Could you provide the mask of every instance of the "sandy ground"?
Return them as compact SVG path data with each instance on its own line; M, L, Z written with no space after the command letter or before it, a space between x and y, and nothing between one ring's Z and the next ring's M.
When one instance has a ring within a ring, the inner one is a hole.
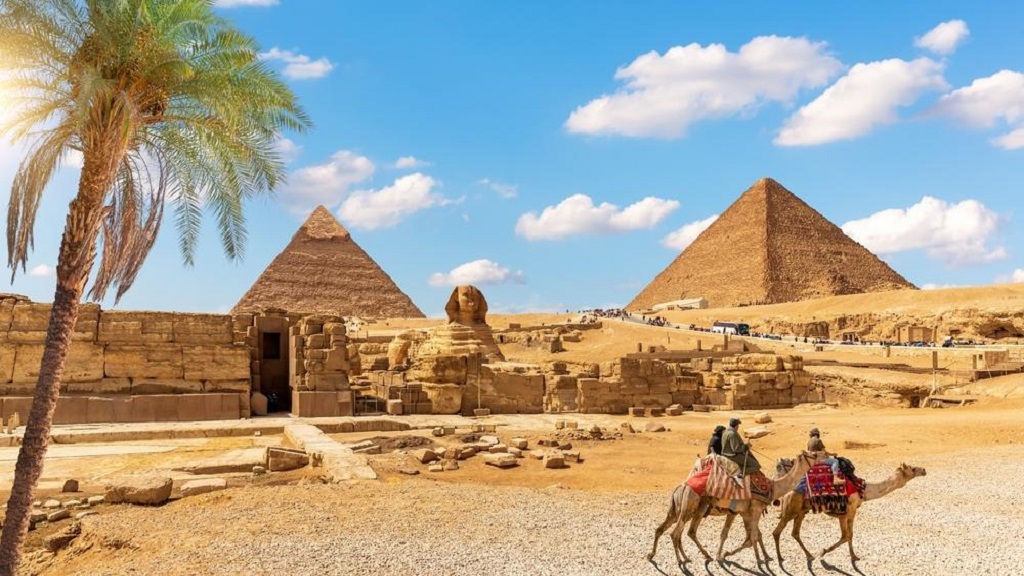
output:
M158 509L106 506L100 516L83 519L84 536L54 559L38 551L24 573L61 574L570 574L649 575L678 573L667 536L657 556L658 567L645 562L655 527L664 517L669 495L705 445L710 429L733 414L722 412L657 418L669 432L629 434L615 440L573 442L585 461L562 470L545 470L538 461L524 459L516 469L500 470L485 466L479 456L462 462L459 470L433 474L401 452L369 457L381 480L350 486L309 484L244 487L173 502ZM843 409L812 407L773 411L769 435L753 442L763 464L799 451L811 426L822 428L827 446L851 458L869 481L883 479L902 462L925 467L929 473L878 502L866 502L858 516L856 546L862 561L852 566L844 548L809 566L787 534L782 549L789 574L903 575L908 574L1011 574L1024 572L1024 547L1003 547L998 554L990 554L994 534L1018 535L1024 531L1024 502L1016 481L1006 481L1024 455L1023 401L984 398L976 405L942 409ZM140 457L139 467L158 468L208 452L236 447L244 439L153 443L176 448L142 455L98 453L87 457L53 459L47 466L69 466L61 471L92 478ZM502 417L501 438L523 435L532 441L555 434L552 415ZM816 551L838 538L835 521L811 516L804 524L804 540ZM689 563L691 574L757 574L752 554L745 550L730 567ZM647 419L565 414L581 423L615 429L626 420L641 430ZM706 546L715 543L722 521L710 517L699 534ZM771 512L761 522L770 546L777 513ZM382 434L335 435L343 443ZM419 477L399 474L399 467L423 470ZM755 426L752 413L739 413L747 428ZM697 549L684 538L684 546L693 559ZM14 464L0 457L0 474ZM784 574L772 563L773 574Z

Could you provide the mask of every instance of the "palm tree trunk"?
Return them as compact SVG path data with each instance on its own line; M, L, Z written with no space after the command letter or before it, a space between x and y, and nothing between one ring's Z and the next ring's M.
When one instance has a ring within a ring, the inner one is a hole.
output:
M71 202L58 259L56 288L39 375L16 466L15 475L0 538L0 576L14 576L22 554L22 549L29 526L31 505L36 487L42 473L54 413L59 395L60 383L78 314L79 304L94 258L103 209L102 200L114 176L109 162L96 162L87 155L76 198Z

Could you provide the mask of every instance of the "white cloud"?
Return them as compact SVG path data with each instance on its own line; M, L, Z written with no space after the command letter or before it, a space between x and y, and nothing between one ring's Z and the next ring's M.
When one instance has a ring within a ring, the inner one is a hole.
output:
M458 266L447 273L434 273L427 282L432 286L438 287L443 286L455 286L471 284L476 285L491 285L507 283L524 283L523 273L519 271L513 272L497 263L486 259L479 259Z
M842 63L827 53L825 43L799 38L763 36L755 38L732 54L722 44L675 46L661 55L653 51L638 57L630 64L617 70L614 77L627 83L613 94L595 99L573 111L565 125L570 132L592 134L614 134L635 137L675 138L684 136L690 124L703 119L723 118L753 112L769 102L791 103L801 89L822 87L842 69Z
M938 290L956 288L962 287L954 284L945 284L929 283L925 283L920 286L920 290Z
M84 157L82 152L77 150L72 150L67 153L61 164L65 167L76 169L81 169L84 165Z
M814 145L855 138L867 134L878 126L892 123L899 120L895 109L912 105L926 92L946 89L947 85L943 77L944 64L926 58L920 58L913 61L894 59L854 65L847 73L812 102L803 107L787 120L774 142L779 145L788 146Z
M288 206L300 212L304 212L320 204L331 206L337 205L350 187L366 180L372 176L376 167L368 158L346 150L341 150L333 154L328 162L322 164L303 167L290 173L288 179L279 196Z
M283 162L289 163L297 159L301 152L302 148L293 141L287 138L279 137L273 142L273 147Z
M1015 269L1011 274L1010 278L1012 282L1017 283L1024 282L1024 269Z
M433 190L439 183L429 176L418 172L396 179L392 185L378 190L362 190L353 192L342 204L338 214L341 219L355 227L369 229L394 226L413 213L432 207L450 204L454 202Z
M55 272L53 268L45 264L39 264L30 269L28 275L35 277L49 277L53 276Z
M948 55L953 53L961 41L968 37L970 33L967 24L962 20L957 19L941 23L920 38L915 39L914 45L941 55Z
M582 194L576 194L567 198L555 206L547 206L539 216L534 212L527 212L519 217L516 227L516 234L524 237L529 240L558 240L572 235L587 234L608 234L654 227L679 206L679 202L652 197L648 197L623 209L613 204L604 202L596 207L589 196Z
M1007 149L1015 149L1024 147L1024 101L1024 73L1008 70L1002 70L991 76L977 79L968 86L957 89L943 96L932 110L936 114L946 116L971 126L990 128L995 126L1001 121L1017 128L1010 132L993 140L994 145Z
M279 4L279 0L216 0L215 5L220 8L249 7L247 6L264 7L274 6Z
M714 223L718 219L719 215L715 214L705 219L696 221L689 223L670 233L661 240L662 245L677 251L681 251L690 245L700 234Z
M856 241L877 254L887 254L923 248L930 257L944 261L949 266L960 266L1001 260L1008 255L1003 246L991 247L989 243L1001 224L1002 218L977 200L966 200L953 204L926 195L921 201L906 209L890 209L879 211L865 218L848 222L842 226L843 231Z
M430 163L417 158L413 156L404 156L397 159L392 165L393 168L398 169L412 169L430 166Z
M315 79L325 77L335 66L325 57L313 60L308 56L288 50L283 50L277 47L273 47L269 51L259 54L260 58L266 60L278 60L286 63L283 72L284 76L293 80Z
M485 178L478 181L478 184L483 185L488 187L500 197L506 199L510 199L515 198L518 194L518 186L511 184L501 183Z

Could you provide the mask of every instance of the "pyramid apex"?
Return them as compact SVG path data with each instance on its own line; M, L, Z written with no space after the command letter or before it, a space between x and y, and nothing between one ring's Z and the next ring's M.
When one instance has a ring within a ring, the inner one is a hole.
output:
M318 239L329 239L337 237L344 239L350 238L350 234L344 227L331 213L325 206L319 205L312 212L300 228L299 232L311 238Z

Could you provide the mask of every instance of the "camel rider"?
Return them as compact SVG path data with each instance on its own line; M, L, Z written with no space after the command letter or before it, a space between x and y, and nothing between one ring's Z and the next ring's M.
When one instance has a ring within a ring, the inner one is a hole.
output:
M812 428L809 433L810 436L807 447L807 452L825 452L826 450L825 446L820 437L820 432L818 428Z
M751 452L749 444L743 442L738 431L739 426L742 422L737 418L731 418L729 422L729 427L724 433L722 439L722 455L737 464L740 469L740 477L760 470L760 464Z
M713 454L722 455L722 436L726 428L725 426L717 425L709 441L708 450L707 454L709 455Z

